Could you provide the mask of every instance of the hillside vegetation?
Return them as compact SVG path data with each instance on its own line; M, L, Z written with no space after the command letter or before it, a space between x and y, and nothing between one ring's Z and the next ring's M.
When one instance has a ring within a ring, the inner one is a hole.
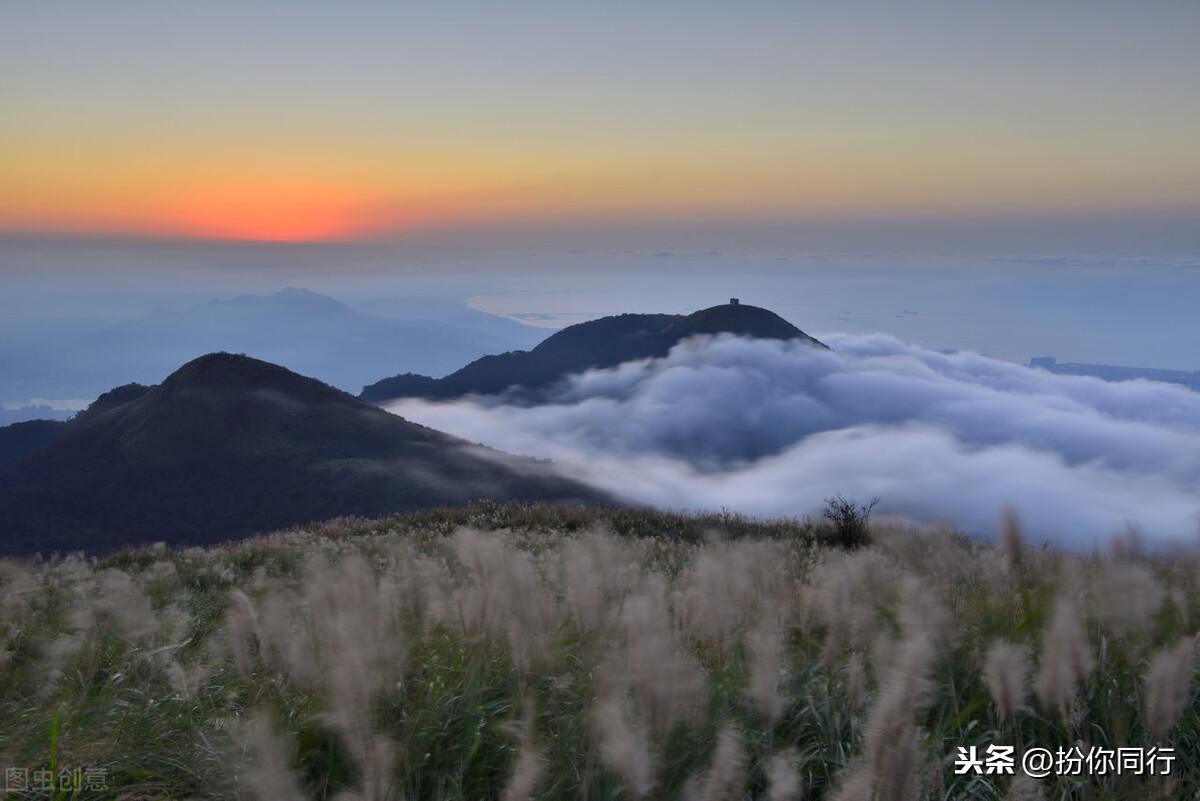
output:
M1193 556L1147 557L1127 538L1103 555L1073 556L1025 545L1016 519L1002 521L996 548L947 532L872 523L869 544L846 550L824 521L759 522L733 515L690 516L650 512L485 504L375 520L343 519L232 544L184 549L149 547L102 557L0 562L0 766L28 771L90 768L106 789L14 792L12 798L497 799L1080 799L1192 798L1200 787L1200 724L1195 705L1193 635L1200 620L1200 564ZM1178 749L1171 776L1089 775L1044 779L954 773L958 746L1062 747L1167 745Z

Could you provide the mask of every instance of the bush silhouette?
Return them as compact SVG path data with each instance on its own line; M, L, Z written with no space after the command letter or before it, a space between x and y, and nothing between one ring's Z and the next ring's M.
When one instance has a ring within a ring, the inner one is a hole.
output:
M840 494L826 498L823 516L832 528L831 536L832 544L845 549L856 549L870 544L869 515L880 499L876 496L867 505L859 505Z

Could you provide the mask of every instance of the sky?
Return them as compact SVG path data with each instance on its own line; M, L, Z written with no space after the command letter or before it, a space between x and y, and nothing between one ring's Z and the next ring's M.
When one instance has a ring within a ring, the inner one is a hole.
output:
M1200 5L1194 2L982 3L853 1L834 3L322 3L3 0L0 66L0 370L14 371L8 354L57 353L66 374L72 345L165 309L183 312L215 300L297 287L323 293L371 315L456 322L470 308L546 329L620 312L690 312L734 297L775 310L809 333L887 334L932 349L970 349L1013 362L1048 354L1063 360L1196 370L1200 282Z
M129 2L91 3L5 0L0 47L0 231L278 241L387 240L560 230L677 229L717 222L732 227L918 225L932 238L968 226L1064 221L1098 232L1125 225L1144 239L1164 224L1177 234L1200 213L1200 4L1175 2L845 3L507 3Z

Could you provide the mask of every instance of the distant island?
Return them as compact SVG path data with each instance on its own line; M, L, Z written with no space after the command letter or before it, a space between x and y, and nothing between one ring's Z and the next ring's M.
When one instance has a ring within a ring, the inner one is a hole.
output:
M1136 379L1144 379L1183 385L1200 392L1200 370L1192 371L1174 370L1082 363L1058 362L1056 358L1051 356L1034 357L1029 360L1029 367L1039 368L1058 374L1097 377L1107 381L1126 381Z

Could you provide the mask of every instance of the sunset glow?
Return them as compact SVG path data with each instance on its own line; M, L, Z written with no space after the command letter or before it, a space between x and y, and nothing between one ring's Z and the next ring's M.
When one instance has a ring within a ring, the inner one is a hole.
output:
M361 232L370 203L362 194L344 187L278 182L217 184L199 188L184 196L173 209L169 209L163 220L163 226L181 234L205 237L273 241L311 241L344 238Z
M665 8L618 16L586 9L558 9L517 26L505 11L480 7L464 15L367 3L360 14L335 15L306 2L290 7L286 18L217 1L184 13L146 4L60 5L47 1L11 14L0 54L5 124L0 130L0 230L90 231L293 241L381 236L437 227L704 219L815 220L834 218L987 215L1195 214L1200 208L1200 114L1191 77L1200 71L1194 43L1200 20L1194 6L1173 8L1171 20L1103 6L1085 16L1043 13L1032 27L1018 9L961 8L953 14L868 3L869 10L707 7L704 13L674 13ZM1136 62L1113 60L1115 51L1138 52Z

